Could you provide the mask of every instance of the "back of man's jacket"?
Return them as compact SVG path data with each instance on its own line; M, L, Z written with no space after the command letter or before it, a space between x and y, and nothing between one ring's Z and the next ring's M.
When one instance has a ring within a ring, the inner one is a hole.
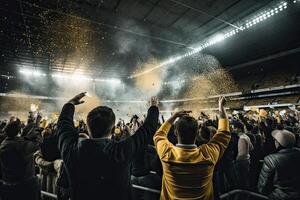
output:
M268 195L270 199L275 200L285 200L300 199L300 175L299 171L300 167L300 149L294 148L290 149L283 149L278 152L265 157L263 166L260 175L258 185L258 190L262 193Z
M209 142L198 147L194 146L187 148L182 147L179 145L174 145L167 140L167 135L171 127L171 123L165 122L159 129L154 136L154 142L156 146L158 154L162 164L163 168L162 190L160 200L179 199L200 199L211 200L214 198L213 193L213 185L212 181L214 168L216 163L223 154L231 138L229 130L229 121L226 119L219 119L219 127L218 131Z
M131 162L136 153L148 144L157 128L158 124L158 108L153 106L154 107L149 108L147 118L142 126L138 129L134 135L125 140L118 142L108 139L84 139L78 140L78 133L75 128L73 122L74 106L71 104L66 104L61 113L58 124L58 134L59 140L58 145L64 162L66 167L69 180L71 186L72 196L72 200L82 200L86 199L90 200L94 199L113 200L131 200L130 168Z
M25 140L22 138L16 137L14 138L7 138L1 143L0 148L0 159L2 171L2 178L5 182L10 183L18 183L25 180L35 177L35 170L34 166L33 157L34 152L38 150L39 147L38 144L31 141Z

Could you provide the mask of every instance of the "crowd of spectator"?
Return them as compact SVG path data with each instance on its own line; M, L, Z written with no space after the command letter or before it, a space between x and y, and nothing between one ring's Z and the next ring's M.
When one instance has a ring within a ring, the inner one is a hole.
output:
M41 190L56 194L59 200L82 200L105 199L110 200L167 199L202 199L206 200L219 199L220 195L235 189L240 189L257 192L276 200L300 200L300 194L300 142L299 138L300 130L300 111L295 110L282 114L274 110L265 111L263 116L257 113L243 111L234 113L228 112L224 109L225 98L221 96L218 103L219 113L215 116L201 112L197 118L192 116L190 111L185 110L172 113L171 117L165 120L163 116L159 117L159 103L156 97L151 98L147 115L143 116L133 115L128 123L121 119L117 121L113 110L105 106L96 107L88 113L86 121L80 120L75 127L74 116L75 106L82 104L85 93L80 93L64 105L57 121L49 123L38 114L30 113L26 123L21 122L17 117L12 117L8 120L0 122L0 200L29 199L27 200L51 199L45 196L41 197ZM159 196L154 192L132 188L132 184L154 189L161 191ZM235 195L235 199L255 199L246 194Z

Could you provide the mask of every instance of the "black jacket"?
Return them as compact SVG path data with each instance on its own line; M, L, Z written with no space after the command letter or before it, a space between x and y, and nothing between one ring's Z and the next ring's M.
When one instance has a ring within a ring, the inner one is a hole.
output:
M27 140L21 137L9 138L8 137L0 144L0 165L2 169L2 178L5 182L12 183L19 183L34 177L35 175L35 169L33 159L33 155L39 148L39 144L32 141Z
M158 125L158 118L159 112L157 107L151 107L149 108L147 117L143 125L138 129L134 135L123 141L119 142L108 139L88 139L78 140L78 133L74 126L73 122L74 106L71 104L65 104L60 115L58 122L58 146L65 165L69 180L71 191L72 200L90 200L94 199L111 200L127 200L131 199L131 193L130 172L131 162L138 151L144 148L152 137L156 130Z
M275 153L265 157L263 166L260 175L258 185L258 191L269 196L270 199L275 200L288 200L295 199L300 200L300 175L299 171L300 167L300 149L294 148L292 149L283 149Z

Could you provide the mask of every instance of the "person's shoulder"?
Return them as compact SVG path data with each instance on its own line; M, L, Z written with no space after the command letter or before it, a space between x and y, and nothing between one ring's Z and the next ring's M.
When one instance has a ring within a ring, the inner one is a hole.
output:
M280 163L279 162L281 156L280 153L276 152L277 153L273 153L268 155L264 157L264 163L268 164L270 166L276 166L276 163Z
M23 143L21 139L22 138L17 137L15 138L5 138L0 145L0 149L8 149L15 148L17 146L21 146Z
M80 150L95 149L100 150L106 148L106 146L110 146L113 145L118 142L113 140L107 139L93 139L83 138L79 138L78 141L78 149Z
M96 143L94 139L80 138L78 138L78 147L81 148L85 148L87 147L96 145Z
M248 136L244 133L242 133L239 137L240 140L250 140L249 136Z

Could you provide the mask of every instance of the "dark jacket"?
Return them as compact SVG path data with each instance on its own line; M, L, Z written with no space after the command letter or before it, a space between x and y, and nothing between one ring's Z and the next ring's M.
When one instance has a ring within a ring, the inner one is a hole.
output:
M217 163L216 168L218 170L224 170L224 168L228 168L228 166L231 166L235 160L237 156L238 152L238 142L239 138L237 134L233 133L232 132L230 141L223 155Z
M135 134L127 139L120 142L108 139L88 139L78 140L78 133L73 124L74 105L70 104L65 104L60 115L58 122L58 146L65 165L68 176L73 200L87 200L99 199L118 200L127 200L131 199L131 193L130 172L131 162L138 151L144 148L149 140L153 137L158 125L158 118L159 112L157 107L150 107L144 124L137 130Z
M35 177L35 169L33 159L33 155L39 148L39 144L32 141L27 140L21 137L7 138L0 144L0 159L2 171L2 178L5 182L12 183L19 183L23 181Z
M60 153L58 149L58 140L56 135L54 135L47 138L44 138L43 143L41 145L41 151L45 160L48 161L53 161L59 159L60 159Z
M258 185L258 191L269 196L270 199L275 200L288 200L295 199L300 200L300 175L299 171L300 167L300 149L294 148L292 149L283 149L275 153L265 157L263 166L260 175Z
M137 153L132 163L132 175L137 177L144 176L150 174L150 171L154 171L154 168L153 170L151 164L153 160L154 158L155 160L157 153L155 147L151 145L149 145Z

